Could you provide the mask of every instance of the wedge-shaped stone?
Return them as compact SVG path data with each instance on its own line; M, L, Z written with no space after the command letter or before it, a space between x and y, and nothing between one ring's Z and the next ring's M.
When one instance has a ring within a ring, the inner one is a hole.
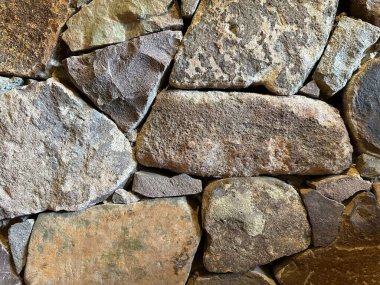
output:
M198 218L198 212L194 205L190 205L184 197L173 199L158 199L135 203L130 205L107 205L97 206L81 212L64 214L50 213L39 215L34 227L29 246L29 251L25 273L25 279L28 284L46 285L51 284L61 285L74 284L88 285L97 284L131 284L148 285L185 284L190 271L192 261L201 237L201 231Z
M58 38L61 29L72 12L69 7L69 0L8 0L4 1L0 1L0 74L4 74L28 77L46 77L45 70L55 48Z
M295 94L301 87L322 53L331 30L337 7L338 0L294 1L287 0L281 1L231 0L227 1L213 0L202 0L193 19L192 23L185 36L184 41L177 55L170 81L171 85L178 88L190 89L205 88L243 88L253 85L263 85L272 92L283 95Z
M380 91L380 57L369 61L356 73L350 81L345 91L343 98L345 118L357 147L360 152L374 153L380 156L380 101L379 97Z
M67 23L68 29L63 33L62 37L72 51L77 51L125 41L135 37L150 33L168 29L175 29L180 30L183 25L178 6L174 0L157 0L153 1L149 0L128 1L112 0L94 0L87 5L83 6L79 12L69 19Z
M110 46L92 53L79 56L70 57L66 61L68 71L75 85L85 94L90 98L93 103L112 118L115 122L123 131L127 132L137 127L146 114L158 92L163 77L176 52L182 37L181 32L166 31L139 37L126 42Z
M260 174L316 174L339 173L350 166L352 149L346 128L336 109L321 101L300 96L284 97L247 93L205 92L172 90L162 92L157 98L151 113L137 138L137 157L140 163L146 166L169 169L176 172L204 176L220 177L233 176L254 176Z
M209 272L245 272L259 265L266 264L281 257L297 253L307 248L310 243L310 228L305 210L300 197L293 187L278 179L266 177L256 177L254 178L231 178L219 180L209 184L205 189L202 202L202 211L203 227L207 233L207 245L204 255L204 265Z
M181 0L181 15L185 18L191 18L195 12L200 0Z
M101 201L126 182L137 165L133 158L131 146L115 124L105 116L92 108L68 89L54 80L44 82L31 84L24 88L5 93L0 96L0 148L3 154L0 158L0 219L14 217L49 210L78 210Z
M141 196L138 194L133 193L124 189L117 189L114 193L112 197L112 202L116 204L130 204L135 203L141 200Z
M346 208L343 214L338 236L337 240L330 246L316 249L311 249L286 259L279 264L275 269L275 274L277 279L281 285L302 285L307 284L330 285L361 285L365 284L376 285L380 279L380 274L378 269L378 265L380 261L380 206L377 202L373 194L368 192L357 195Z

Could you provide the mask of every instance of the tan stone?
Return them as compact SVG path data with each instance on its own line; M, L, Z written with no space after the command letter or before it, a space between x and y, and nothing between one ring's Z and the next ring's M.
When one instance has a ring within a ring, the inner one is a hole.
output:
M107 205L97 206L81 212L61 214L55 213L40 214L34 226L29 246L28 257L25 272L25 280L28 285L45 285L52 284L56 285L79 284L84 285L103 284L116 285L131 284L148 285L185 284L188 276L193 258L200 241L201 233L196 207L189 204L185 198L175 199L158 199L140 202L128 205Z
M181 16L188 19L192 17L195 12L200 0L181 0Z
M373 191L379 204L380 204L380 182L377 182L373 183Z

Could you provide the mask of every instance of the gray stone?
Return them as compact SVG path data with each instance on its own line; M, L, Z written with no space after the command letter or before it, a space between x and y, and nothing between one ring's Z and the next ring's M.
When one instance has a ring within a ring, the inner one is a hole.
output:
M344 113L348 126L359 152L373 153L380 156L380 102L379 98L380 90L380 57L369 61L353 76L348 85L343 96Z
M8 237L13 260L16 268L16 271L19 275L26 263L27 251L29 240L33 227L34 223L34 219L28 219L23 222L14 224L10 228Z
M139 37L126 42L104 48L88 54L71 57L66 60L66 64L70 75L74 84L85 94L90 98L93 103L112 118L115 122L123 131L127 132L137 127L148 111L160 87L162 79L177 50L182 37L181 32L165 31L161 32Z
M328 198L324 196L317 191L308 189L301 189L301 193L308 215L312 230L312 238L314 246L327 246L334 242L338 234L340 218L342 214L344 209L344 205L338 202Z
M200 176L222 177L243 176L253 176L263 174L278 175L282 174L317 175L339 173L350 166L352 150L347 131L337 110L322 101L299 96L289 96L285 97L233 92L205 92L172 90L160 93L157 97L151 113L139 134L136 143L136 155L139 162L147 167L165 168L178 173L184 173Z
M280 1L265 0L261 1L249 0L233 0L229 1L213 0L202 0L196 12L191 25L187 31L183 43L178 52L170 79L170 83L173 87L187 89L210 88L244 88L253 85L263 85L272 92L283 95L295 94L302 87L304 82L322 53L331 30L337 7L338 0L292 1L288 0Z
M353 16L360 18L373 24L379 27L380 27L380 1L378 0L351 0L350 3L350 11Z
M0 241L0 284L3 285L22 285L21 279L19 278L12 267L11 258L8 251L2 241Z
M130 204L135 203L141 200L141 196L133 193L124 189L117 189L114 193L112 197L112 202L116 204Z
M245 272L259 265L266 264L281 257L297 253L307 248L310 243L310 227L307 219L307 215L299 195L293 187L278 179L266 177L256 177L252 178L231 178L218 180L209 184L204 191L202 205L202 215L203 227L207 233L207 244L204 254L204 265L209 272Z
M0 148L4 154L0 157L0 219L9 218L50 210L58 211L60 210L75 211L97 203L105 199L116 189L124 185L136 167L130 144L112 121L102 114L93 109L71 91L54 80L50 79L45 82L31 84L21 89L15 89L0 95Z
M380 158L370 155L366 154L362 154L357 158L356 162L357 168L361 176L367 178L373 179L380 178Z
M133 183L132 191L140 194L144 196L153 198L160 197L168 197L177 196L192 195L197 194L202 192L202 181L191 177L185 174L176 175L172 177L165 176L157 173L144 171L140 171L135 173Z
M78 51L121 42L146 34L163 30L173 29L180 30L183 25L178 6L174 0L158 0L154 1L148 0L124 1L114 0L94 0L90 3L82 7L80 11L69 19L67 23L68 28L62 35L63 40L66 42L72 51Z
M181 14L183 18L185 18L190 19L194 14L197 8L200 1L201 0L181 0Z
M24 81L22 78L16 77L9 78L0 76L0 94L1 94L15 88L20 86L23 85Z
M313 98L319 98L320 94L320 90L318 86L314 80L312 80L299 90L299 94L307 96Z
M334 95L339 91L343 89L354 72L359 68L361 61L365 56L366 50L373 46L378 40L380 36L380 28L377 27L362 21L343 16L339 21L332 35L321 59L313 75L313 78L321 90L322 94L326 97L330 97Z

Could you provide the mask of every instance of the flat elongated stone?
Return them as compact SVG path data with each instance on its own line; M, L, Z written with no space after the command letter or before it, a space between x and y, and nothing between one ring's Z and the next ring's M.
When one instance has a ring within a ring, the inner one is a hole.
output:
M312 238L314 246L327 246L333 242L334 242L338 234L340 218L344 209L344 205L338 202L328 198L324 196L317 191L308 189L302 189L301 192L302 198L308 213L308 215L312 230Z
M135 203L141 200L141 196L133 193L124 189L117 189L113 195L112 198L112 202L116 204L130 204Z
M8 237L11 251L13 260L16 268L16 271L19 275L26 263L27 251L29 240L32 230L34 223L34 219L28 219L23 222L18 223L14 224L10 227Z
M181 13L182 17L190 19L188 18L191 18L193 16L200 1L201 0L181 0Z
M28 77L46 77L45 70L55 48L58 38L61 29L72 12L68 6L69 0L25 0L23 1L13 0L0 1L0 73L4 74Z
M295 94L301 87L322 53L332 27L337 7L338 0L294 1L287 0L279 1L232 0L228 1L212 0L202 0L193 19L192 23L185 36L183 44L178 52L170 79L170 84L175 87L187 89L208 88L243 88L253 85L263 85L272 92L283 95Z
M7 77L1 77L0 75L0 94L1 94L8 91L20 86L23 85L24 81L22 78L16 77L9 78Z
M129 205L107 205L97 206L81 212L65 214L51 213L41 214L36 221L31 238L25 274L25 279L28 285L69 284L135 284L144 285L185 284L190 271L192 261L201 237L201 231L199 223L197 210L190 205L184 197L173 199L158 199L140 202Z
M12 264L11 257L2 241L0 241L0 284L3 285L22 285L22 283L20 279L17 275L12 267Z
M266 264L278 258L299 252L307 248L310 243L310 228L305 210L300 197L293 187L278 179L266 177L257 177L255 178L231 178L219 180L209 184L204 191L202 203L202 211L203 227L207 233L207 246L204 253L204 265L209 272L245 272L259 265Z
M380 2L377 0L353 0L355 1L350 1L350 11L353 16L360 18L373 24L379 27L380 27Z
M148 0L129 1L109 0L94 0L84 7L67 22L68 29L63 33L62 37L72 51L77 51L125 41L135 37L150 33L168 29L174 29L181 30L183 22L180 16L177 4L170 0L158 0L154 1Z
M380 102L379 98L380 90L380 57L369 61L353 76L348 85L343 96L343 102L345 118L352 135L360 152L367 152L376 154L380 156Z
M162 175L152 172L143 171L135 172L133 183L132 191L140 194L144 196L153 198L158 197L167 197L176 196L193 195L202 192L202 181L198 179L195 179L186 174L182 174L171 177L166 176Z
M138 136L136 143L138 160L141 164L152 167L165 168L176 172L210 177L252 176L263 174L277 175L284 174L316 174L339 173L350 166L352 149L346 128L337 111L326 103L301 96L284 97L263 95L250 93L205 92L172 90L163 92L158 95L151 113Z
M0 158L0 219L14 217L49 210L79 210L103 200L116 189L124 185L136 167L130 144L112 121L102 114L92 108L68 89L54 80L49 79L45 82L30 84L26 88L10 91L0 96L0 148L3 154Z
M378 40L380 36L380 28L377 27L365 22L347 17L342 17L334 31L323 55L313 75L313 78L321 90L324 96L328 97L332 96L342 89L343 89L354 72L358 69L367 49L374 45Z
M373 185L369 181L363 180L360 176L339 175L333 176L321 178L308 182L314 189L323 195L331 199L341 202L349 198L355 194L360 191L369 191Z
M307 284L330 285L361 285L365 284L372 285L377 285L380 278L378 267L380 260L380 206L377 202L373 194L368 192L357 195L346 208L343 214L338 237L336 241L330 246L316 249L309 249L304 252L285 259L275 269L275 274L277 279L281 285L302 285Z
M367 178L373 179L380 178L380 158L371 155L365 154L363 154L358 157L356 162L357 168L361 176Z
M137 127L146 114L158 92L163 77L176 52L182 37L181 32L166 31L139 37L126 42L110 46L92 53L79 56L70 57L66 61L68 71L75 85L85 94L90 98L93 103L112 118L115 122L123 131L127 132Z

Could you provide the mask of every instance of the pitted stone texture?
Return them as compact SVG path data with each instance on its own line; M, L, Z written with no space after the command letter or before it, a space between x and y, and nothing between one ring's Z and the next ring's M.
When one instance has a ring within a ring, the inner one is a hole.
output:
M367 178L371 179L375 179L380 178L380 158L371 155L365 154L363 154L358 157L356 162L357 168L361 176Z
M102 201L116 189L124 185L136 167L131 148L129 143L113 122L105 116L92 108L68 89L54 80L50 79L46 82L31 84L24 88L7 92L0 96L0 148L4 154L0 157L0 219L15 217L48 210L63 210L74 211Z
M319 98L320 94L320 90L318 86L314 80L312 80L299 90L299 94L307 96L313 98Z
M25 273L25 279L28 285L44 285L53 284L57 285L76 284L86 285L99 284L131 284L148 285L185 284L190 271L192 261L201 237L201 231L198 218L198 211L183 198L159 199L140 202L129 205L115 205L111 204L94 207L81 212L64 214L50 213L39 215L34 227L29 246L28 258Z
M312 238L314 246L327 246L335 241L338 234L340 218L342 214L344 209L344 205L338 202L328 198L324 196L317 191L308 189L302 189L301 193L305 206L307 210L312 230Z
M359 176L339 175L334 176L325 177L310 181L309 185L324 196L339 202L341 202L351 197L355 194L360 191L369 191L372 186L371 182L364 180Z
M313 78L321 90L323 95L327 97L331 97L344 88L354 72L359 68L362 60L365 56L366 51L377 42L380 36L380 28L359 20L352 19L344 16L340 19L336 28L335 29L323 55L313 75Z
M136 143L138 161L145 166L168 169L178 173L185 173L200 176L222 177L243 176L253 176L261 174L281 175L286 174L317 175L339 173L350 166L352 149L346 128L336 109L321 101L299 96L286 97L234 92L206 92L173 90L161 92L157 97L151 113L138 136Z
M72 51L78 51L121 42L146 34L162 30L173 29L181 30L183 24L178 7L175 1L171 0L157 0L153 1L149 0L123 1L115 0L94 0L84 7L67 22L68 29L63 33L62 37Z
M34 223L34 219L28 219L23 222L18 223L14 224L10 227L9 232L8 238L14 264L15 263L16 271L19 275L26 263L27 251L29 240L32 230Z
M350 9L351 14L356 17L360 18L373 24L379 27L380 27L380 1L378 0L351 0L350 3L351 4Z
M356 196L345 209L340 226L338 238L331 246L315 249L309 249L304 252L285 259L275 269L275 274L277 279L281 285L302 285L307 284L330 285L361 285L365 284L372 285L377 285L380 278L378 267L380 260L380 206L377 202L373 194L366 192Z
M202 0L193 19L192 23L185 36L183 44L178 52L170 79L170 84L175 87L187 89L208 88L244 88L253 85L263 85L272 92L283 95L295 94L301 87L322 53L332 27L338 1L334 0L301 1L241 0Z
M201 0L181 0L181 13L182 17L189 19L190 18L193 16L200 1Z
M16 77L9 78L0 76L0 95L5 92L9 91L22 85L23 85L24 81L22 78Z
M141 200L141 196L133 193L124 189L117 189L114 193L112 197L112 202L116 204L130 204L135 203Z
M218 180L209 184L204 191L202 205L202 211L203 227L207 233L207 246L204 253L204 265L209 272L245 272L259 265L266 264L281 257L297 253L307 248L310 243L310 228L305 210L300 197L293 187L278 179L266 177L256 177L254 178L231 178Z
M343 98L344 110L346 121L353 137L360 152L374 153L380 156L380 101L379 97L380 91L380 57L369 61L356 73L350 81L345 91Z
M160 197L182 196L187 195L193 195L202 192L202 181L198 179L195 179L185 174L176 175L172 177L165 176L157 173L145 171L140 171L135 173L133 183L132 191L140 194L144 196L153 198Z
M158 33L139 37L126 42L101 49L89 54L71 57L66 60L66 64L70 75L74 84L85 94L90 98L93 103L112 118L115 122L123 131L127 132L137 127L144 118L157 94L159 88L163 77L176 52L182 37L181 32L165 31Z
M5 245L1 240L0 243L0 284L3 285L22 285L21 279L18 277L13 268L12 265L11 257Z
M47 77L45 72L57 42L60 31L71 13L69 6L69 0L5 0L0 2L0 73L4 74L28 77Z

